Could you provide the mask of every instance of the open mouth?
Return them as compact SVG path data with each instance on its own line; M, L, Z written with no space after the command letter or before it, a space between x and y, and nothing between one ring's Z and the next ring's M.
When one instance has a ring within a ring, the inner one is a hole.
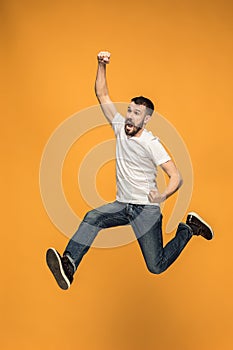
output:
M126 123L126 126L132 127L135 126L131 123Z
M130 123L126 123L125 126L126 131L130 132L131 131L134 129L134 125Z
M125 122L125 126L131 128L135 126L131 119L127 119Z
M125 122L125 131L128 136L135 136L141 128L141 127L136 126L132 120L131 119L127 119Z

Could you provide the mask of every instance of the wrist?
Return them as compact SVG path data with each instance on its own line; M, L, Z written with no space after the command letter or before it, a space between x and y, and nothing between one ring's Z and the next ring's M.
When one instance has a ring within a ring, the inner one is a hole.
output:
M98 69L99 71L104 73L105 75L106 69L106 64L102 62L99 62L98 60Z
M161 202L164 202L167 198L167 194L166 193L162 193L161 196Z

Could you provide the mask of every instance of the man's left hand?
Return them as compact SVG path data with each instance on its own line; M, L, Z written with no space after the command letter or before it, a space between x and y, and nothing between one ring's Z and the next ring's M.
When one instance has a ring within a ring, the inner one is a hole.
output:
M158 190L153 189L153 190L150 191L148 197L150 202L153 203L160 203L166 200L166 195L164 194L160 194Z

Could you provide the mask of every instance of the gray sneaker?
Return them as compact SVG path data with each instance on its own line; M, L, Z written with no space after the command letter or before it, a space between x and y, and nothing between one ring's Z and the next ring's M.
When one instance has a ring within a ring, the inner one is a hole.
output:
M68 289L73 281L74 269L68 257L66 256L61 257L59 253L53 248L49 248L46 253L46 261L48 266L60 288L64 290Z
M211 240L214 236L213 230L212 229L199 215L194 212L190 212L187 217L186 224L192 229L193 235L199 235L203 237L208 240Z

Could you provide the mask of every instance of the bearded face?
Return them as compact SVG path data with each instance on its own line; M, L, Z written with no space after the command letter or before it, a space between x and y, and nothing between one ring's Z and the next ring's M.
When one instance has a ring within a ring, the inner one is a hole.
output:
M125 123L125 132L127 136L131 136L132 137L138 134L138 133L142 128L144 124L144 117L143 120L137 125L135 125L135 124L132 119L133 118L126 118Z
M132 101L128 107L128 108L125 121L125 131L126 135L131 137L135 136L139 136L140 132L143 128L146 123L145 124L146 114L146 107L143 105L138 105L133 102Z

